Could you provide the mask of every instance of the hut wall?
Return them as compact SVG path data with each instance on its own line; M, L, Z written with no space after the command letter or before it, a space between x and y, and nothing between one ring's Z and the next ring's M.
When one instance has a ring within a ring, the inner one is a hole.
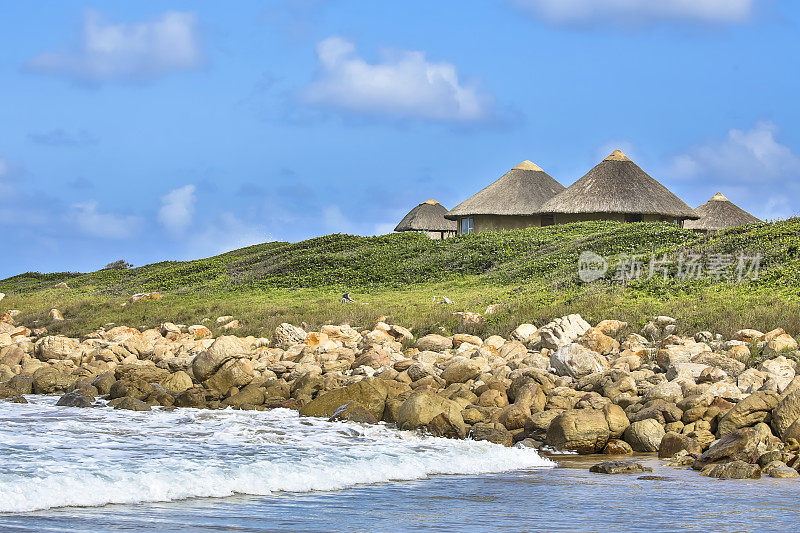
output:
M537 215L520 216L514 215L476 215L472 217L473 219L473 232L476 233L487 231L502 231L532 227L537 227L541 225L541 217Z

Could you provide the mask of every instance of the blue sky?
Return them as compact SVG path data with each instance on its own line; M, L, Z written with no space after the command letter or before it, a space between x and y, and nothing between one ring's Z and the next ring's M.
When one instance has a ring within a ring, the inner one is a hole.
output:
M121 257L137 265L160 260L203 257L265 240L295 240L335 232L364 234L387 233L413 205L432 197L451 207L528 158L568 186L617 146L694 207L719 191L760 217L783 218L800 212L799 4L785 0L458 0L387 2L335 0L91 2L0 2L0 277L27 271L93 270Z

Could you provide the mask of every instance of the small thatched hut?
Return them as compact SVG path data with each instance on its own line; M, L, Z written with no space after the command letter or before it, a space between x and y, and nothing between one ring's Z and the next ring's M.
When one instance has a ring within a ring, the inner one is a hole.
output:
M694 211L700 218L696 220L687 220L684 227L690 229L707 232L720 230L724 228L762 222L762 221L737 206L728 200L722 193L718 192L709 201L695 209Z
M515 167L491 184L452 209L445 217L458 221L458 232L462 234L489 231L498 231L545 225L547 221L543 223L538 210L543 203L565 188L534 163L526 160Z
M682 226L684 220L699 218L690 207L660 183L645 172L618 149L565 190L546 202L538 211L543 215L551 215L557 224L591 220L613 220L630 222L647 221L670 221Z
M438 240L456 235L456 222L443 218L448 210L436 200L430 199L413 208L400 222L396 227L394 231L398 232L409 231L425 232L432 239Z

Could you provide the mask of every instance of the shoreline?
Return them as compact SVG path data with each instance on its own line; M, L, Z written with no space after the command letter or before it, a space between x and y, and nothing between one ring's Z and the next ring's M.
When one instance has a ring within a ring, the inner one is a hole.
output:
M294 409L302 415L372 424L380 421L442 437L490 441L494 443L607 455L610 460L652 451L672 465L693 468L708 476L729 478L796 477L800 464L800 378L797 374L798 343L780 328L766 333L743 329L728 339L704 331L689 337L675 335L676 320L663 316L655 317L638 333L627 333L626 323L606 319L592 326L578 315L568 315L540 327L522 323L506 338L496 335L484 338L464 333L447 336L431 334L417 338L403 326L380 321L371 329L358 330L346 325L326 325L314 332L286 323L277 327L271 339L225 335L215 338L206 326L166 324L143 331L123 326L91 332L81 338L40 335L17 325L5 314L0 333L0 397L23 403L25 394L62 394L56 405L90 408L101 395L114 408L147 411L153 406L267 410L278 407ZM220 321L236 323L229 315Z

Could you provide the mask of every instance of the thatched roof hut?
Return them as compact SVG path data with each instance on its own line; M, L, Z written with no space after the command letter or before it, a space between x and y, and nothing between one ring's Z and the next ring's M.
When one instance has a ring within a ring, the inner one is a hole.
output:
M699 218L691 208L659 182L650 176L618 149L611 154L568 188L545 203L539 210L542 214L553 214L556 218L556 223L569 222L579 220L608 219L634 221L643 220L679 220Z
M683 227L700 231L716 231L724 228L762 222L762 221L737 206L728 200L722 193L718 192L707 202L694 210L695 214L701 217L697 220L687 221Z
M528 216L537 214L540 206L546 201L565 189L564 187L534 163L526 160L513 168L491 184L459 204L446 215L447 219L455 220L461 217L480 215Z
M421 231L426 232L433 238L442 238L456 233L457 226L457 222L444 218L448 210L434 199L430 199L414 207L400 222L396 227L394 231L398 232L409 231Z

